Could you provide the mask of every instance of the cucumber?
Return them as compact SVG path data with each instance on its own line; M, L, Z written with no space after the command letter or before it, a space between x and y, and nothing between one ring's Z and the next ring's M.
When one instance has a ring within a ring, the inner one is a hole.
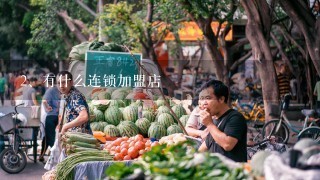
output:
M73 142L80 142L78 141L90 144L97 144L98 142L98 140L93 137L86 137L73 134L74 135L70 135L69 138L69 140Z
M94 136L89 134L77 132L67 132L66 131L65 136L70 137L68 136L76 135L91 138L89 137L93 137Z
M101 150L91 148L77 147L76 147L73 152L78 153L76 152L89 151L99 151Z
M91 148L99 149L101 147L99 145L95 144L90 144L83 142L74 142L73 144L80 147Z

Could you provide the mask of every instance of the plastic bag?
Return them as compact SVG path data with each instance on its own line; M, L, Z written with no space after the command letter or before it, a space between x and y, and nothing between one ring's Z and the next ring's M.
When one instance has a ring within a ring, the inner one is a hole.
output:
M40 126L41 138L42 140L45 136L45 122L47 114L45 110L45 107L43 103L41 105L41 111L40 122Z
M264 163L264 167L265 177L266 180L281 180L283 179L298 180L306 179L311 180L315 180L319 179L320 175L320 171L318 170L301 170L297 168L292 168L288 165L284 163L279 153L274 153L276 154L272 154L268 157L266 159Z
M59 160L61 152L59 145L59 130L56 129L56 135L55 142L52 148L50 149L51 153L49 158L47 162L44 167L44 169L48 170L52 170L59 162Z
M32 113L31 114L31 118L37 119L35 118L40 118L40 106L31 106Z

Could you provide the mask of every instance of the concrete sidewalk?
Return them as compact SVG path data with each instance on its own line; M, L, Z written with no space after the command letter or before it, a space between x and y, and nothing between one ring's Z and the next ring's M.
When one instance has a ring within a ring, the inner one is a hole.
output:
M35 162L31 161L28 159L27 165L23 171L17 174L9 174L0 168L0 179L3 180L40 180L42 179L42 175L48 170L43 169L45 164L41 162L33 163Z

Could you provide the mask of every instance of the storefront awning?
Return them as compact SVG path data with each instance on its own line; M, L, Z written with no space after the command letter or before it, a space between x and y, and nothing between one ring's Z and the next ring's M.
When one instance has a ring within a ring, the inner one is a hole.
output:
M203 40L203 33L196 23L194 22L184 22L182 23L182 27L178 32L179 36L182 41L192 41ZM233 30L231 26L231 29L224 39L227 41L232 41L233 37ZM219 24L218 22L213 22L212 21L211 26L215 34L217 33ZM166 36L164 40L168 41L173 40L175 39L173 33L169 32ZM159 30L162 30L167 25L163 24L159 27ZM220 32L226 27L226 23L225 23L223 24L222 24Z

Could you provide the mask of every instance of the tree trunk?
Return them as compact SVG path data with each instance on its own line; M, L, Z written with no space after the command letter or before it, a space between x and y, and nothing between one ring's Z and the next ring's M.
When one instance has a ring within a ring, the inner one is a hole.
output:
M144 47L146 52L149 57L155 64L158 68L160 77L161 77L161 84L168 90L168 94L169 96L173 96L175 88L176 89L177 89L176 85L174 83L170 78L166 76L161 67L157 59L156 53L155 53L153 45L154 45L152 39L151 32L152 30L150 26L148 26L145 30L146 42L146 46L142 46ZM145 21L148 23L152 23L153 13L154 3L153 1L149 1L147 6L147 13ZM142 39L141 42L143 42Z
M66 24L70 30L76 37L79 42L83 42L88 40L87 39L82 33L80 29L79 31L79 28L75 26L75 25L72 21L72 20L69 16L67 12L68 11L62 11L57 13L60 17L62 17Z
M315 19L311 13L311 12L310 8L305 8L298 2L300 1L284 0L279 1L279 2L282 8L294 23L298 26L304 37L310 57L314 65L318 75L320 75L320 52L319 48L320 42L319 44L320 38L320 18Z
M266 122L273 118L270 115L273 109L272 106L274 105L278 105L278 100L279 96L278 89L276 74L273 63L272 59L273 59L270 49L268 41L268 37L270 32L271 26L271 22L269 9L268 4L264 1L259 2L255 0L241 0L240 3L244 8L246 12L248 19L246 27L246 35L251 45L257 68L260 75L261 80L264 103Z
M101 15L103 12L104 3L103 0L98 0L98 11L100 16L99 19L99 41L106 42L108 41L106 34L103 32L103 28L104 29L106 25L104 20L103 19L102 17L101 19Z

